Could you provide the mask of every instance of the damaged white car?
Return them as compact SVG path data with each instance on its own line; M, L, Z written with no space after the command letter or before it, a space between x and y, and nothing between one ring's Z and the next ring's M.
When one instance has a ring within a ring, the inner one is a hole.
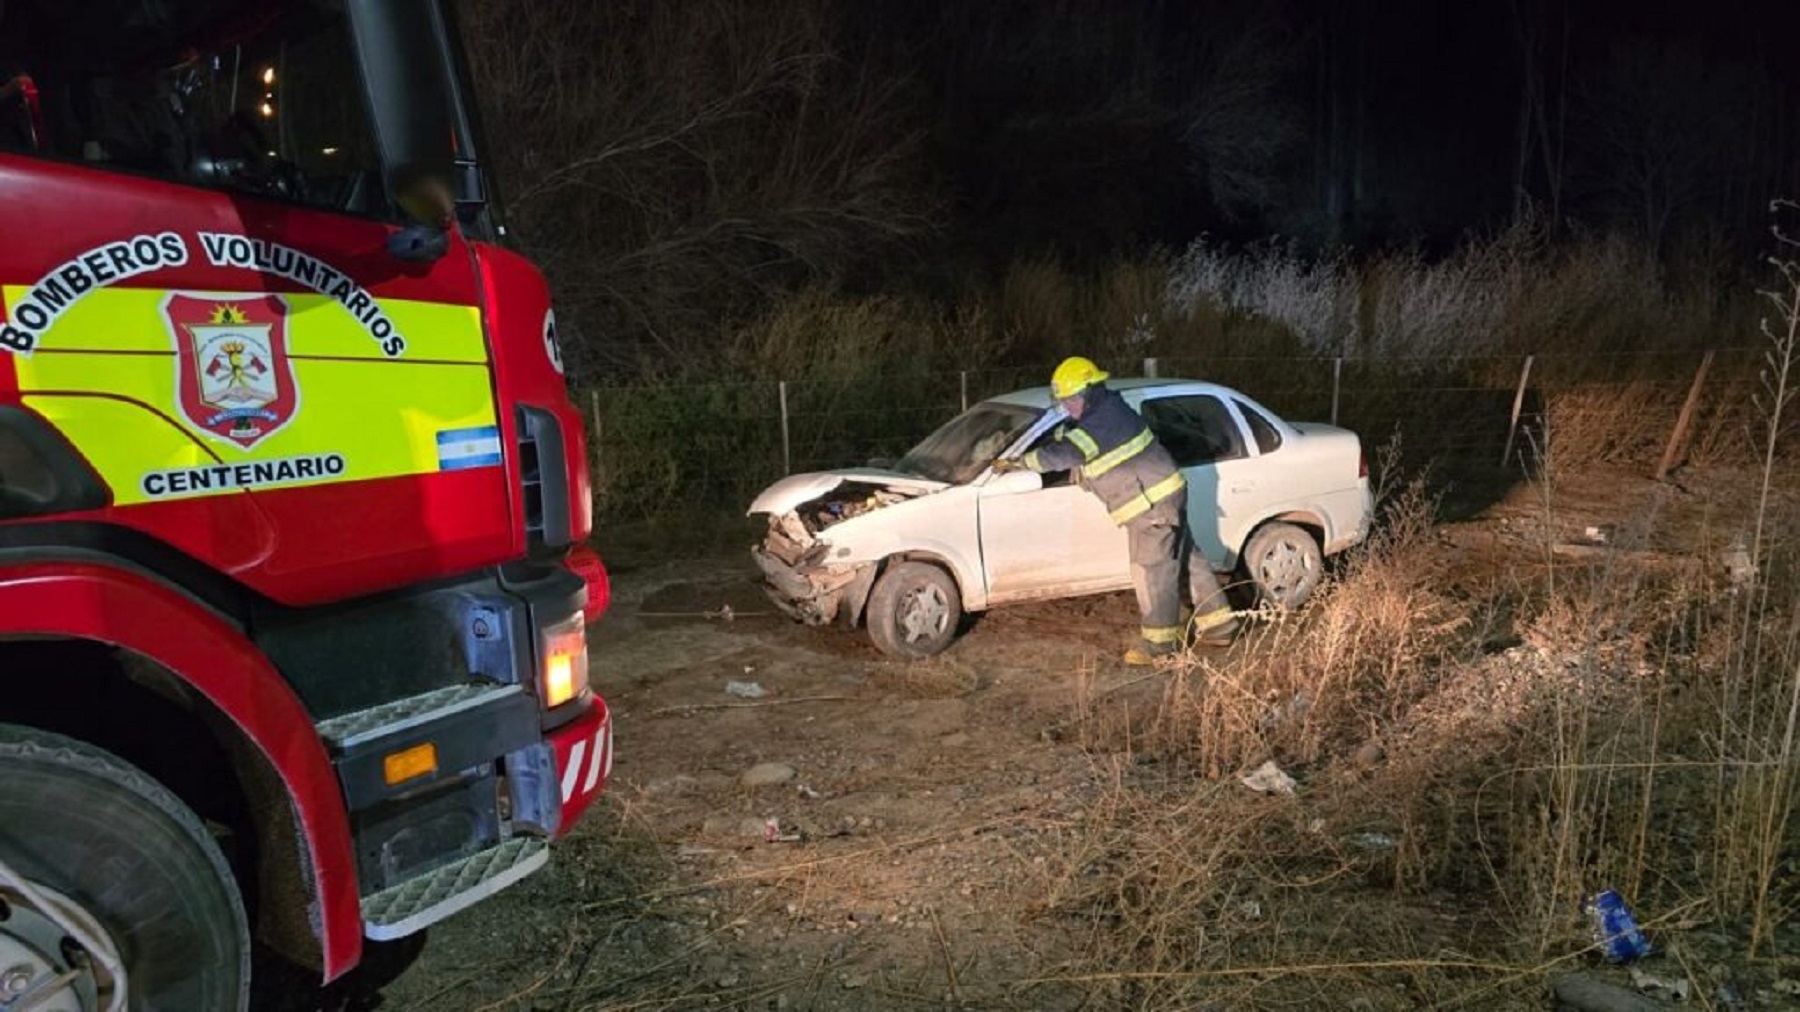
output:
M942 651L956 637L962 616L1009 602L1111 592L1131 588L1125 532L1113 524L1098 499L1079 486L1079 474L992 470L995 459L1021 455L1049 438L1067 418L1042 386L980 402L944 425L891 466L791 475L761 493L748 512L768 517L768 536L752 550L771 597L786 613L809 624L863 625L881 651L920 658ZM1365 537L1373 510L1365 455L1356 434L1330 425L1287 422L1239 392L1214 384L1181 380L1116 380L1108 383L1139 411L1182 469L1188 483L1188 518L1197 546L1221 573L1240 569L1265 599L1290 608L1301 604L1319 584L1324 557L1344 550Z

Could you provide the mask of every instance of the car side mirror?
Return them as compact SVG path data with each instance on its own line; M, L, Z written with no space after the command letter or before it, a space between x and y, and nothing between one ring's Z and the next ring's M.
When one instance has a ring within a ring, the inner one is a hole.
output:
M1038 490L1043 487L1043 477L1036 472L1028 470L1010 470L993 475L983 488L986 493L996 495L1019 494Z

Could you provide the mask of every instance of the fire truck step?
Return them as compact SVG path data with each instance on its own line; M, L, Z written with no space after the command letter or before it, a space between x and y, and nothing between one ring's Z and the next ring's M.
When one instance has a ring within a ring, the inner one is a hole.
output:
M333 750L341 752L378 737L385 737L508 697L523 694L519 686L475 683L465 683L437 689L324 720L316 725L319 734Z
M366 937L380 942L408 936L512 885L547 864L550 849L542 839L517 837L426 874L361 899Z

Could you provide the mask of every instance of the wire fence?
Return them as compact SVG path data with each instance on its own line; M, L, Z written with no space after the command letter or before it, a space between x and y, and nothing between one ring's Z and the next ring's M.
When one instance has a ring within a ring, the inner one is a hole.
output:
M1260 357L1148 358L1114 374L1204 380L1239 390L1289 421L1329 422L1357 431L1370 448L1397 436L1409 460L1512 466L1527 447L1542 447L1547 438L1564 462L1629 461L1660 468L1673 440L1678 457L1713 460L1748 453L1755 441L1755 395L1766 349L1757 345L1648 352L1505 355L1281 358ZM784 475L892 460L957 413L988 397L1045 384L1052 364L965 370L935 370L912 365L864 375L733 382L651 383L590 387L581 392L589 421L598 512L604 520L631 520L691 509L741 512L760 490Z

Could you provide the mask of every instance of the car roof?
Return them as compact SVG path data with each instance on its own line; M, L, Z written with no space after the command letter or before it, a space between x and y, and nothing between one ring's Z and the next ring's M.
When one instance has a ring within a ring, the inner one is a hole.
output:
M1236 396L1236 391L1216 384L1203 381L1174 378L1111 378L1105 381L1109 388L1121 393L1167 388L1180 388L1191 392L1210 393L1225 396ZM1053 400L1048 385L1016 391L987 399L992 402L1042 409L1052 406Z

